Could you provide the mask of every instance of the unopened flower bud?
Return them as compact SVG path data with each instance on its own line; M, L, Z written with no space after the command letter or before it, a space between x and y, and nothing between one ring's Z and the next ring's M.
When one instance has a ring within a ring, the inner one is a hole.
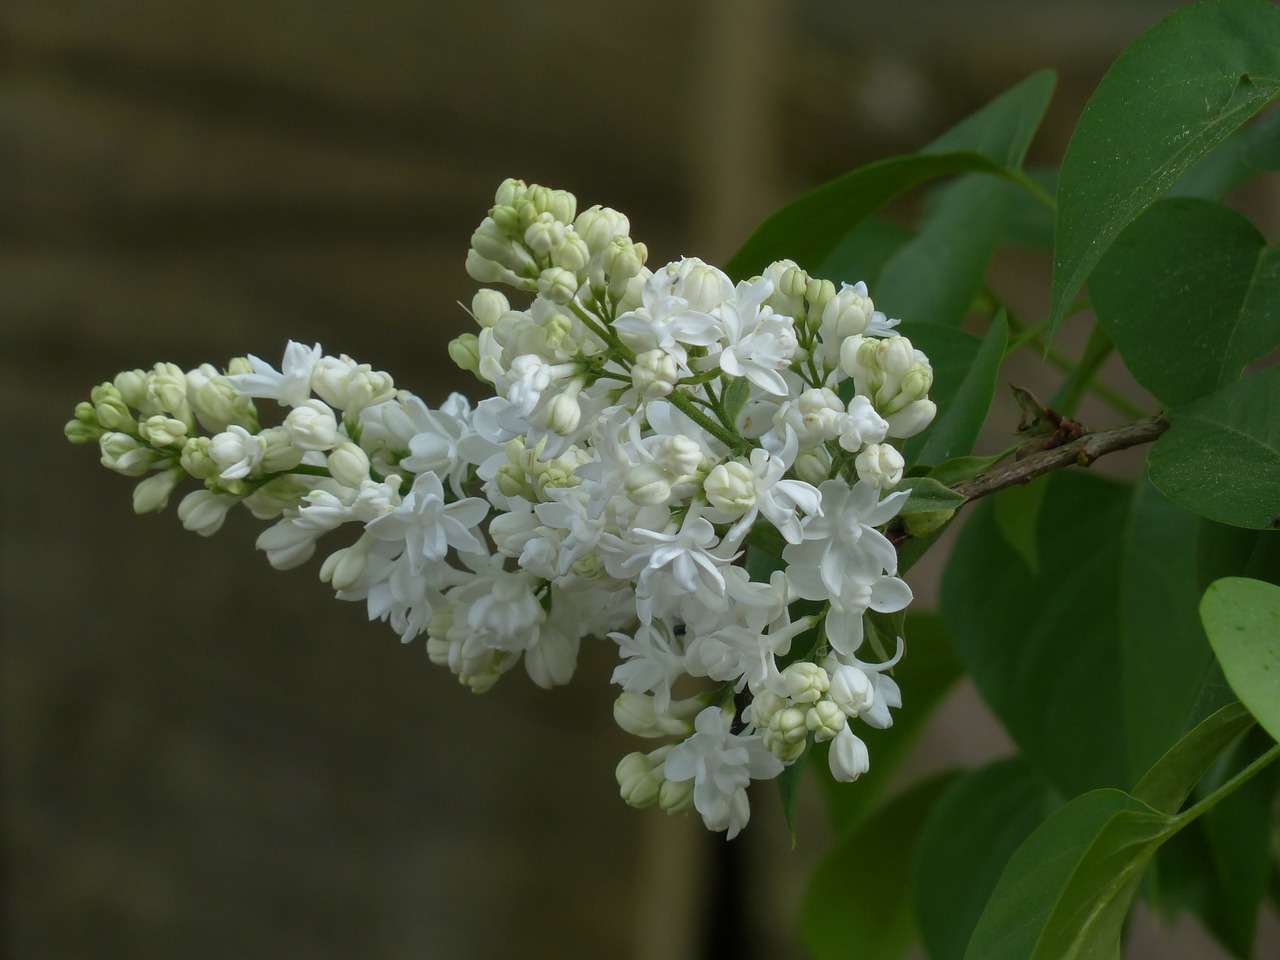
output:
M290 470L302 461L304 451L293 444L285 427L279 426L261 430L257 437L265 444L259 468L265 473L276 473Z
M558 304L567 304L573 300L579 287L579 279L576 273L559 267L550 267L541 272L537 279L537 289L539 296Z
M643 463L631 468L624 483L626 494L631 501L641 506L648 506L666 504L670 499L672 492L668 473L659 466L651 463Z
M522 180L507 177L499 186L495 194L495 203L499 205L512 206L523 199L528 189L526 183Z
M338 434L338 425L335 413L326 403L317 399L311 399L292 409L285 419L283 426L291 443L300 450L309 451L326 451L334 447Z
M526 228L524 232L524 242L537 254L544 257L549 255L551 251L563 243L565 238L565 224L556 220L550 213L542 212Z
M659 348L639 353L631 371L633 385L642 398L646 400L659 399L670 395L679 376L679 367L675 358Z
M497 324L500 317L510 310L509 302L505 296L498 291L490 289L480 289L473 297L471 305L471 311L479 326L489 328Z
M808 732L804 710L794 707L788 707L774 714L764 735L764 746L785 763L796 759L803 753L807 743Z
M368 566L369 548L362 539L351 546L337 550L326 559L320 570L320 579L325 582L329 582L335 590L348 590L358 585Z
M848 724L838 732L832 740L828 756L830 770L835 779L842 782L852 782L869 770L869 756L865 743L854 734Z
M136 369L128 371L123 371L114 378L113 385L124 402L131 407L140 408L146 399L147 372L140 369Z
M104 432L103 428L95 423L78 417L67 422L64 428L64 434L70 442L77 444L85 444L99 440Z
M358 489L369 477L370 462L367 454L355 443L348 441L336 447L327 457L327 466L332 477L346 486Z
M285 519L266 529L257 538L256 547L266 553L270 564L276 569L283 570L298 566L306 561L314 553L316 540L319 531L311 530L290 519Z
M118 431L131 431L135 426L135 421L119 391L111 383L105 383L91 390L91 400L94 406L97 422L107 430Z
M525 497L529 491L527 475L522 467L512 463L505 463L499 467L495 479L498 490L504 497Z
M575 232L585 241L590 251L594 253L605 249L614 237L626 237L630 231L629 219L617 211L597 205L581 212L573 223Z
M835 285L829 280L810 278L806 286L805 297L809 305L809 315L821 317L830 301L836 294Z
M464 333L449 342L447 349L450 358L458 368L479 377L480 361L480 353L479 338L473 333Z
M651 738L670 736L684 737L693 732L692 716L704 704L700 698L692 698L688 701L673 701L666 713L660 713L656 710L654 697L647 694L624 692L614 702L614 718L619 727L632 735Z
M855 466L859 480L876 489L889 490L901 481L906 463L901 453L891 445L886 443L876 443L866 446L855 459Z
M154 447L177 446L185 443L187 432L187 424L182 421L162 415L158 415L148 418L139 425L139 436Z
M575 274L581 274L585 269L590 259L591 254L585 241L575 233L569 232L563 235L561 242L550 251L551 261L553 265L567 270Z
M687 477L693 475L701 465L704 455L701 446L692 438L679 434L661 438L653 447L654 462L675 477Z
M683 781L664 780L660 789L658 803L661 809L670 815L678 815L686 812L693 807L694 799L695 779L691 778Z
M215 476L221 469L211 456L210 451L211 440L207 437L200 436L188 438L184 445L179 461L184 470L196 479L207 480Z
M664 746L648 754L638 752L634 752L627 755L618 763L615 774L623 800L630 805L641 808L651 805L657 800L660 788L665 779L663 767L666 756L671 751L671 746Z
M828 699L835 703L848 717L857 717L871 709L875 701L874 687L865 672L855 666L840 663L832 658L825 662L830 678L830 684L827 694Z
M162 412L167 412L180 419L186 420L190 418L191 414L187 399L187 384L185 372L173 363L157 363L147 378L146 399Z
M933 420L936 414L936 406L932 400L920 399L885 418L888 424L888 435L896 438L905 439L916 435L926 428Z
M788 697L797 703L816 703L827 691L830 683L828 673L818 664L806 661L798 661L787 666L781 673L782 678Z
M172 468L165 471L156 473L137 484L133 492L133 510L138 514L162 511L167 505L170 494L185 474L180 468Z
M558 435L567 436L576 431L581 421L581 408L576 395L569 393L561 393L553 397L546 407L547 428Z
M788 699L767 689L763 689L754 695L751 705L751 721L758 729L767 729L772 718L780 711L788 707Z
M221 528L230 509L238 502L237 498L216 493L209 490L196 490L186 495L180 503L177 512L180 520L185 528L202 536L211 536Z
M806 713L806 726L818 742L823 742L834 738L847 724L847 718L845 714L836 704L829 700L820 700L811 707Z
M127 476L136 477L141 476L148 472L153 464L161 460L161 455L156 451L142 444L134 438L126 434L118 432L106 432L99 439L102 464L109 469Z
M832 461L830 455L823 449L818 449L804 452L798 455L793 465L794 470L798 478L815 486L819 486L830 477Z
M756 505L756 495L754 483L754 476L749 465L738 461L731 461L714 466L704 482L704 491L710 504L720 510L736 516L742 515Z

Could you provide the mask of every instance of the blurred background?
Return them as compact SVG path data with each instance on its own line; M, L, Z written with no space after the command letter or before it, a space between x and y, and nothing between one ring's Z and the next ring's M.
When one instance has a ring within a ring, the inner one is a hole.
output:
M695 821L630 810L617 797L613 766L636 742L612 728L611 644L586 648L575 684L549 695L516 672L479 700L356 605L335 602L312 565L278 574L252 548L258 524L238 514L209 542L183 531L174 513L134 518L128 481L98 467L96 451L66 444L61 426L90 388L121 370L168 359L186 368L251 352L276 363L290 337L384 368L431 403L475 385L448 364L444 344L471 324L461 308L476 288L463 269L469 234L508 175L547 184L625 211L656 264L687 254L722 261L775 205L859 164L916 148L1032 70L1058 70L1059 90L1030 161L1055 165L1092 86L1126 43L1179 4L1147 2L826 3L813 0L466 2L10 0L0 8L0 382L4 416L0 677L3 794L3 947L11 958L290 957L327 958L642 957L804 957L793 924L805 881L826 840L818 798L809 795L793 852L771 789L753 791L753 824L733 846L742 931L736 940L712 929L723 845ZM930 733L928 754L973 763L1009 748L964 690ZM1048 275L1044 256L1003 255L996 284L1031 317L1044 314ZM1149 956L1215 957L1199 930L1143 930ZM912 584L926 606L937 588L922 564Z

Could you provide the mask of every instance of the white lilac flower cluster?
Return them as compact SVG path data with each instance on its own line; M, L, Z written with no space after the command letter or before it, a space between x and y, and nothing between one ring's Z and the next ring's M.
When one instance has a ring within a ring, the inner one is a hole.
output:
M665 741L657 749L625 756L616 772L626 802L680 812L695 806L709 828L737 835L749 818L748 781L775 777L816 741L830 741L829 768L843 781L868 769L867 751L852 722L887 727L900 693L885 663L860 660L867 611L901 612L912 599L883 530L903 506L903 459L893 442L920 432L934 417L931 365L872 303L863 284L836 287L783 260L740 284L701 260L686 258L651 271L624 215L599 205L580 212L571 193L509 180L472 239L467 270L480 283L509 285L532 298L520 308L495 289L480 289L470 307L479 330L451 343L450 356L493 390L475 406L456 393L435 410L367 365L291 341L279 369L253 356L185 372L172 364L125 372L96 388L66 428L70 440L99 443L104 466L140 480L133 497L137 512L159 510L186 476L203 482L177 509L186 528L212 535L237 502L271 525L257 540L272 565L283 570L308 560L322 535L350 523L359 528L356 540L329 553L319 572L343 600L359 600L408 641L425 634L428 654L480 692L518 663L544 688L569 681L584 637L608 637L620 651L615 719L628 732ZM278 425L262 427L254 400L270 400L287 411Z

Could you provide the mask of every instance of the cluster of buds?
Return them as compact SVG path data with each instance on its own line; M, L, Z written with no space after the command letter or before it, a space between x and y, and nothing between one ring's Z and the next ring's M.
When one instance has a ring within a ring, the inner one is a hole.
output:
M870 763L854 724L887 727L901 696L888 672L903 651L864 650L866 616L903 611L912 599L885 531L906 500L899 441L923 430L934 416L929 362L871 302L864 284L836 286L785 260L738 284L712 265L688 257L651 271L624 215L598 206L580 213L569 193L507 180L473 239L467 269L480 282L506 284L530 299L520 307L496 289L481 289L470 304L479 331L454 340L449 355L493 392L475 406L457 394L435 409L363 364L291 342L278 369L254 356L186 372L169 364L123 373L79 406L66 434L75 442L98 441L107 467L143 479L134 494L138 511L160 509L184 477L200 482L178 509L186 527L213 534L236 502L273 524L257 539L272 565L284 569L306 561L324 534L355 523L357 538L329 553L319 572L342 599L361 601L407 642L425 634L428 655L478 693L518 664L541 686L568 682L584 638L606 638L618 648L616 722L634 735L663 741L655 750L627 755L616 770L623 797L634 805L698 811L709 828L735 835L749 819L748 783L775 777L816 742L831 741L829 767L840 780L856 779ZM284 411L277 426L260 425L259 400L274 400ZM749 550L765 556L770 573L753 577L742 560Z

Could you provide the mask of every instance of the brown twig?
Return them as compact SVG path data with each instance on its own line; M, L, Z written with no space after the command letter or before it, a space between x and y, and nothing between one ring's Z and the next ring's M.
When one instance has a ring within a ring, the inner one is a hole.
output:
M1152 416L1120 427L1088 433L1075 440L1028 455L1005 466L954 485L952 489L973 500L1017 484L1023 484L1045 473L1074 464L1088 466L1105 454L1154 441L1168 429L1169 424L1162 416Z

